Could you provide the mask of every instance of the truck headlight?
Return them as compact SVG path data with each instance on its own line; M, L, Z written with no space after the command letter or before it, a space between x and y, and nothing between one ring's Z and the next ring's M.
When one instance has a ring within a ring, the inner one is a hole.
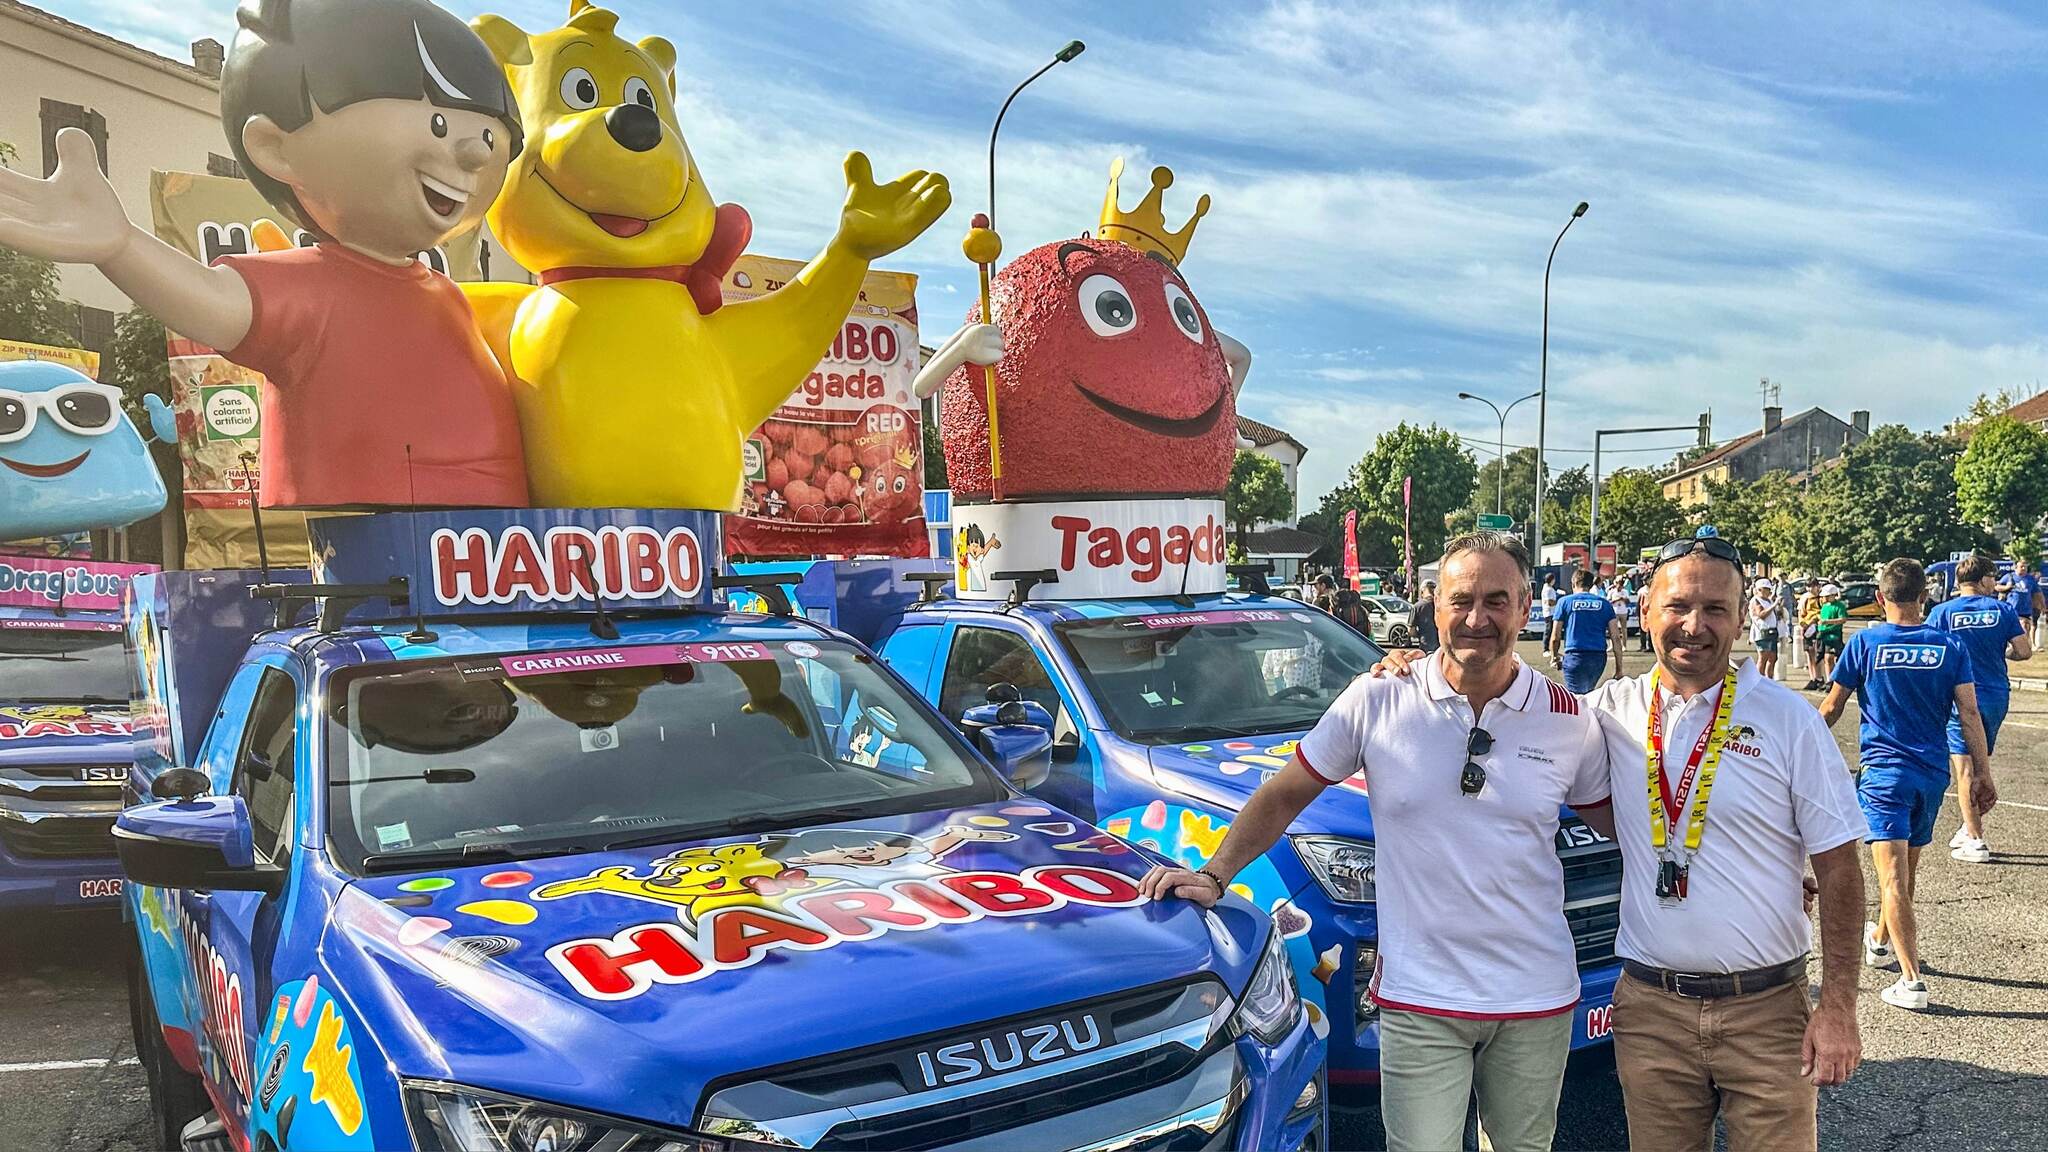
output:
M1376 852L1372 843L1336 837L1298 835L1289 837L1304 865L1332 900L1349 903L1370 903L1376 900L1375 883Z
M1295 1025L1301 1010L1292 964L1287 953L1283 936L1277 927L1269 931L1260 961L1242 996L1233 1021L1240 1032L1248 1032L1268 1047L1276 1046Z
M423 1152L707 1152L774 1149L780 1146L645 1126L576 1110L446 1083L406 1081L404 1091L414 1143Z

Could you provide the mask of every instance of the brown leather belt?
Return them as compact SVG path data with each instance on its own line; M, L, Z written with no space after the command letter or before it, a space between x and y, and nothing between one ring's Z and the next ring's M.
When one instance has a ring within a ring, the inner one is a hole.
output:
M1782 965L1733 973L1687 973L1654 967L1623 958L1623 969L1628 975L1673 994L1688 998L1711 999L1755 993L1779 987L1806 978L1809 956L1803 955Z

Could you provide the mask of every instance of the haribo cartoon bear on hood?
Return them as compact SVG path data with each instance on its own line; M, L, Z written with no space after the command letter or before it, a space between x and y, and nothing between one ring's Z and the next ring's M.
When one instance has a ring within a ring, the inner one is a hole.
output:
M681 132L674 102L675 47L657 36L630 42L616 34L617 14L574 0L566 26L532 36L502 17L483 15L473 25L499 58L520 104L528 141L488 219L506 251L539 276L540 285L480 284L467 287L483 327L512 380L522 419L534 499L541 505L741 508L742 443L800 384L844 325L870 263L919 236L951 203L945 178L919 170L877 186L864 154L845 159L847 195L836 233L822 252L781 289L729 306L720 299L720 280L747 243L750 226L744 209L716 204Z
M57 136L59 165L47 181L0 170L0 242L44 259L95 264L123 292L173 330L265 375L261 398L262 503L286 507L525 505L528 496L517 414L503 375L456 286L416 256L479 224L522 141L517 110L492 54L465 24L426 0L243 0L221 81L222 116L231 150L267 201L320 240L312 247L229 257L201 266L129 221L84 132L67 128Z
M1050 243L1026 253L996 272L993 287L994 324L979 324L979 307L920 371L915 388L920 397L942 388L941 424L949 478L957 499L984 500L993 494L983 365L995 364L1004 499L1089 498L1129 495L1215 496L1227 482L1237 440L1235 400L1251 358L1244 346L1215 330L1177 267L1210 200L1202 196L1194 217L1177 232L1166 229L1161 205L1173 174L1164 167L1153 170L1149 195L1128 215L1117 205L1122 159L1113 164L1098 236Z
M121 408L121 391L51 361L0 362L0 542L126 525L160 511L167 501L166 489L141 436ZM150 396L152 423L160 440L176 442L170 413L160 400Z

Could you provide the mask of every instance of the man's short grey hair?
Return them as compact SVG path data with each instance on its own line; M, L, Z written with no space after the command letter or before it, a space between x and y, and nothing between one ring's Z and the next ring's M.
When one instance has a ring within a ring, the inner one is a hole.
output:
M1527 545L1518 534L1489 531L1476 531L1453 538L1446 543L1440 567L1447 565L1452 558L1462 553L1495 553L1507 555L1515 562L1526 584L1533 571Z

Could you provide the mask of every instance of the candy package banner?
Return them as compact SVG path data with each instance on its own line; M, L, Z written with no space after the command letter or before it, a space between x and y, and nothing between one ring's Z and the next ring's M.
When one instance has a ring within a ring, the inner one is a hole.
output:
M782 407L749 438L743 450L743 514L728 521L727 544L731 555L761 557L840 555L929 556L922 500L922 433L919 404L910 393L919 351L914 275L871 270L859 298L829 351ZM779 288L803 268L800 262L743 255L725 279L726 299L743 300Z
M156 571L154 566L0 553L0 606L53 609L61 605L66 609L120 611L127 583L137 574Z

